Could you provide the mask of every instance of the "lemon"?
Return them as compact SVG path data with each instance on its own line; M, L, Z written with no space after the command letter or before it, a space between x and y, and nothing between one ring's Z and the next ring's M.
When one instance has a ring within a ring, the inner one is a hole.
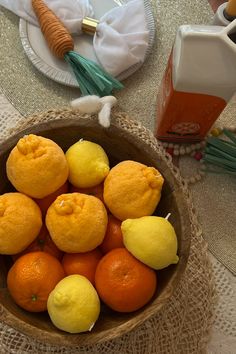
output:
M101 183L109 173L109 161L107 156L103 148L99 145L95 143L81 139L81 140L76 143L69 148L66 153L66 157L69 167L69 181L75 186L81 188L93 187Z
M150 267L157 270L162 269L172 264L178 263L177 249L178 247L176 234L174 229L170 222L165 218L154 216L146 216L136 219L128 219L122 222L121 227L125 247L139 260Z
M92 329L100 313L100 301L97 293L95 289L88 279L80 275L70 275L61 280L50 294L47 303L48 312L52 322L57 328L70 333L77 333L89 331Z

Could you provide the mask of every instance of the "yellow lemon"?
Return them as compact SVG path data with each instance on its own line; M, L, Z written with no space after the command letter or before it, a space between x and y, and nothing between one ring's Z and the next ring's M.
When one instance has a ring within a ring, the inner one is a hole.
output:
M148 215L152 215L160 199L162 187L164 180L159 171L153 167L149 167L143 164L133 161L123 161L112 168L105 180L104 185L104 199L105 203L113 215L119 219L124 220L128 218L136 218Z
M88 279L80 275L70 275L61 280L50 294L47 303L47 307L49 315L54 325L61 330L71 333L77 333L91 331L100 314L100 301L95 289Z
M109 161L107 156L103 148L99 145L95 143L81 139L81 140L76 143L69 148L66 153L66 157L69 167L69 181L76 187L83 188L92 187L97 185L101 183L107 175L109 171Z
M53 140L31 134L25 136L19 140L17 144L10 153L6 165L6 169L8 178L15 188L20 192L28 195L34 198L43 198L59 189L66 181L68 177L69 170L64 152L62 150Z
M59 249L65 252L70 253L87 252L92 250L102 243L106 232L108 219L106 209L103 203L97 197L79 193L69 193L60 195L51 205L48 210L46 216L46 225L52 239Z
M154 216L147 216L135 219L128 219L122 222L121 226L123 237L123 241L126 248L139 260L145 264L157 270L162 269L172 264L178 263L177 249L178 247L176 234L174 229L170 222L165 218Z
M0 254L6 254L11 255L16 254L22 251L36 238L40 231L42 224L42 219L41 212L38 206L32 199L27 196L23 194L14 192L15 193L6 193L0 196Z

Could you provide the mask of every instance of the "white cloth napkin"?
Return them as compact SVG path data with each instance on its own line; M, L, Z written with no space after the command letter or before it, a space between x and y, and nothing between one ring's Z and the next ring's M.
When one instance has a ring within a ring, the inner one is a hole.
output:
M97 30L94 36L93 44L95 53L101 65L106 71L114 76L117 76L134 65L144 61L149 39L149 32L147 26L147 22L143 0L128 0L125 4L114 8L102 16L97 27ZM52 11L59 17L70 32L70 33L81 34L81 25L83 17L93 17L93 10L88 0L45 0L45 2ZM31 0L0 0L0 4L14 13L33 24L39 25L32 9Z
M148 47L149 35L143 0L131 0L122 6L116 7L108 12L100 19L94 39L93 43L95 52L98 59L107 72L115 76L126 70L133 65L144 61L146 51Z
M89 0L44 0L47 5L57 16L64 24L70 33L75 34L81 34L81 29L82 21L84 17L93 17L94 15L92 7L89 2ZM0 4L20 17L33 24L38 26L38 22L36 17L32 8L31 0L0 0Z

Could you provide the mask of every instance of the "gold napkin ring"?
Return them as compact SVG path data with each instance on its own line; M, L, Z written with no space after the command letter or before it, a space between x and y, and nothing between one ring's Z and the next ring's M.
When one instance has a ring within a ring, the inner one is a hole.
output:
M98 20L92 18L86 17L82 20L82 32L84 32L85 33L93 36L96 31L96 28L99 22Z

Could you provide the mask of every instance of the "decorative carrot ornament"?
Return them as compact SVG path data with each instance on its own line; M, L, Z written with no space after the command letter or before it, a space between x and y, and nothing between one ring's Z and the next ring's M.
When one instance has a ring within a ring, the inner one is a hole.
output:
M74 44L73 39L68 31L63 24L53 12L46 5L43 0L32 0L32 7L37 17L42 32L52 53L60 59L64 58L71 67L79 84L82 95L89 95L106 96L110 94L113 89L119 89L123 88L123 85L109 74L102 69L99 65L94 62L83 57L74 51Z

